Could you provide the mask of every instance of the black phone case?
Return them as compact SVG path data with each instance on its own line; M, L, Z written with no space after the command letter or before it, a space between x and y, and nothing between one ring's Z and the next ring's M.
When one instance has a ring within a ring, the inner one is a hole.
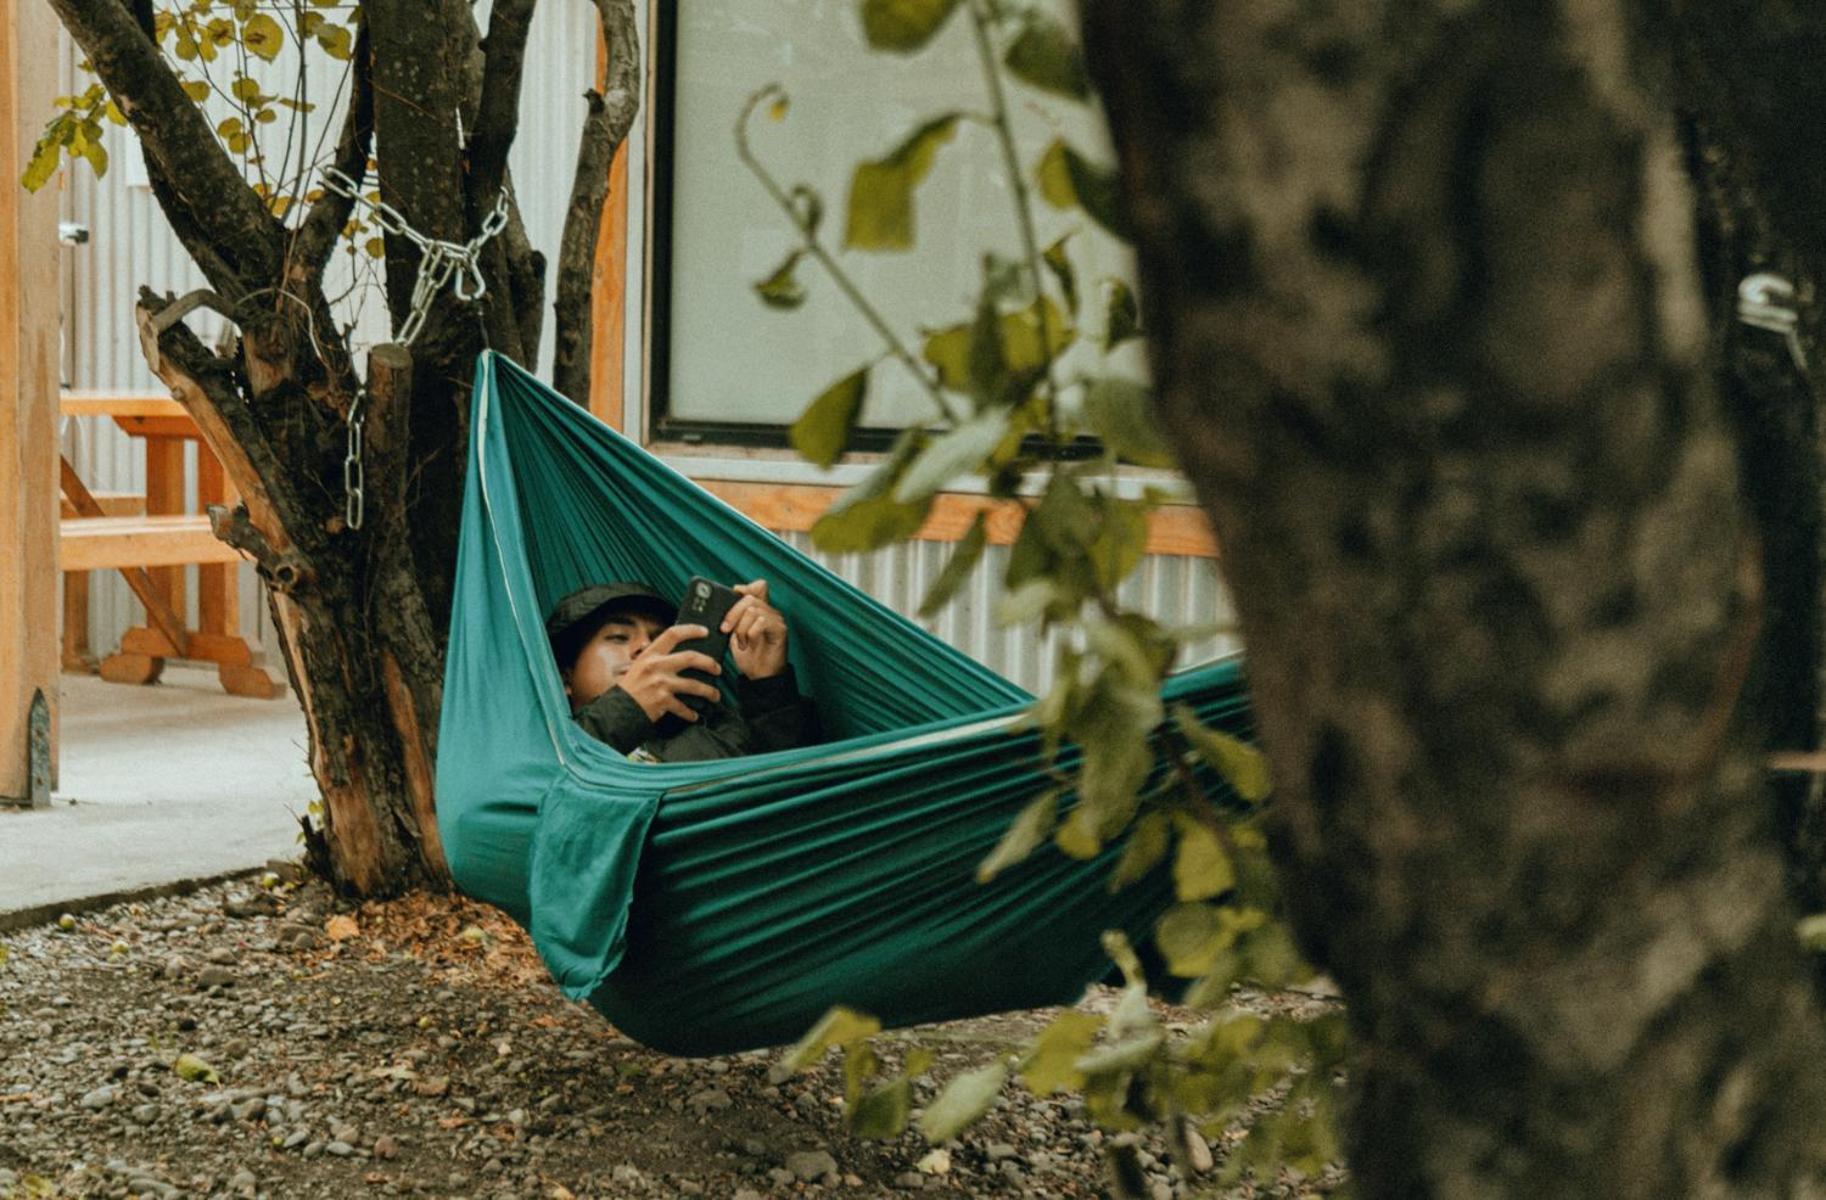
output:
M728 636L719 627L729 611L741 598L732 588L695 575L687 584L684 600L679 607L676 623L682 625L698 624L708 630L707 636L680 642L678 650L693 650L706 654L721 665L728 648ZM709 703L705 697L688 696L683 698L688 705L701 712ZM682 673L689 677L713 683L718 681L703 671L689 670Z

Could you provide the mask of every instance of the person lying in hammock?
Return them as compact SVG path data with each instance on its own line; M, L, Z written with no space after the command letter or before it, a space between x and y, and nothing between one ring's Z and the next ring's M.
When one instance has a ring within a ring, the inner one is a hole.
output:
M703 626L673 624L678 608L650 586L632 582L603 583L579 589L557 602L545 625L574 717L586 732L636 761L676 762L709 760L799 747L819 740L815 708L799 691L787 653L788 629L783 615L768 603L768 583L758 580L733 589L742 596L722 621L738 676L732 681L737 707L727 705L716 685L686 672L721 675L722 663L679 644L708 634Z

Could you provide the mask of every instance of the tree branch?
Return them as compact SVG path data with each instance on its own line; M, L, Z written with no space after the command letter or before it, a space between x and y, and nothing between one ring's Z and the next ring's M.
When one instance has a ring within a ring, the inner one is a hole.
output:
M352 93L334 156L334 166L349 178L360 181L365 175L374 129L374 96L372 83L371 40L366 22L358 28L353 57ZM326 187L297 230L289 257L292 272L305 272L312 281L320 276L353 210L354 201Z
M478 216L491 209L504 181L509 151L516 137L526 43L536 0L497 0L490 13L488 31L483 44L486 57L475 129L470 140L470 208Z
M50 0L53 7L131 123L147 155L149 168L169 183L170 197L162 202L185 245L217 286L232 298L274 278L280 268L282 229L218 142L205 115L189 100L157 47L118 0Z
M605 92L588 94L590 112L582 134L571 198L561 242L554 299L555 333L554 387L577 403L587 404L590 389L591 329L590 293L595 253L611 163L630 130L639 108L641 55L632 0L597 0L607 52L608 76Z

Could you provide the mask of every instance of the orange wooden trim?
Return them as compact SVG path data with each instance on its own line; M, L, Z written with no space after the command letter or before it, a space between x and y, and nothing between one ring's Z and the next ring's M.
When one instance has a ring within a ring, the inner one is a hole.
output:
M815 485L790 485L699 479L698 484L766 528L778 532L806 532L845 489ZM965 536L979 511L988 510L987 533L992 544L1010 545L1018 534L1023 519L1021 504L965 494L945 493L938 496L927 521L914 536L923 541L956 541ZM1150 514L1146 547L1147 554L1218 558L1218 548L1203 511L1190 505L1173 505Z
M206 515L183 514L157 516L80 518L61 523L58 567L61 571L102 570L124 567L173 567L193 563L240 562L242 557L234 548L215 538Z
M130 492L99 492L91 494L100 509L100 516L125 517L143 515L145 510L145 498L142 494ZM82 516L75 504L66 497L62 500L61 515L64 519Z
M198 426L190 415L180 410L179 416L114 416L115 424L131 437L155 439L200 440L202 436Z
M65 391L60 395L60 412L65 416L154 417L187 417L184 407L165 393L121 393Z
M599 226L592 273L591 300L591 390L589 406L592 413L617 431L625 431L624 387L625 323L627 310L629 198L628 179L630 146L625 139L611 161L608 190ZM606 47L599 29L597 37L598 89L605 85L608 65Z

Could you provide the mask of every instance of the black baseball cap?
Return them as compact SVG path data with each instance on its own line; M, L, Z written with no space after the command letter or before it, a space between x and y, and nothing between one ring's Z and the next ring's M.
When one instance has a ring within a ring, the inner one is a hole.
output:
M600 626L603 618L611 612L633 611L647 613L667 626L675 622L677 607L651 586L638 582L608 582L591 585L575 590L559 600L546 620L545 628L555 656L562 667L568 667L575 659L583 644Z

